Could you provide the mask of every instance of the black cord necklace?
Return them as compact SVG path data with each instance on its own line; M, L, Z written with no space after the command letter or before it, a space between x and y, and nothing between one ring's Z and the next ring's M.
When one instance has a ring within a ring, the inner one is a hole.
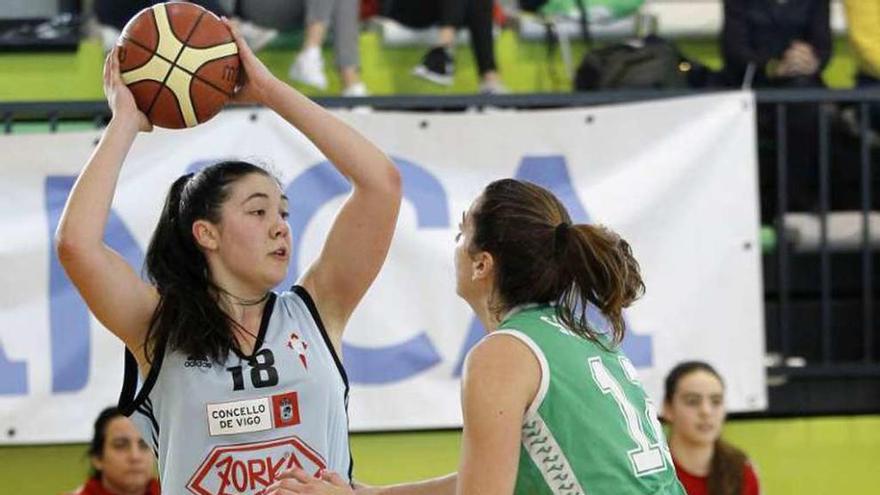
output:
M271 292L267 292L262 296L258 298L254 299L248 299L237 296L220 287L217 288L224 294L232 298L234 303L240 306L254 306L260 304L268 299Z

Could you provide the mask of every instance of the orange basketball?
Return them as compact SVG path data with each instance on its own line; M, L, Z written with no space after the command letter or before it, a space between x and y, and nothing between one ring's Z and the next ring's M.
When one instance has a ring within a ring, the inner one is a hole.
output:
M154 125L174 129L194 126L210 119L220 111L234 92L240 64L237 48L229 30L216 15L195 4L183 2L171 2L155 5L140 12L127 23L120 37L118 54L122 79L131 90L138 106Z

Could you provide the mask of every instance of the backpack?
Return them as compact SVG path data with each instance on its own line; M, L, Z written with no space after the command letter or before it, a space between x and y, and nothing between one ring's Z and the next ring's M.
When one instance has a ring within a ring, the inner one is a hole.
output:
M665 89L690 87L707 70L703 66L686 59L670 41L653 35L643 38L607 46L588 52L584 57L575 74L574 88L578 91L613 89Z

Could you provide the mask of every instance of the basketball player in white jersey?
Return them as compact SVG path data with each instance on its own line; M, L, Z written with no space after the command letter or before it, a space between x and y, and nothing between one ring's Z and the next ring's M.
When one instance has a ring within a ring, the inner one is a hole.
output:
M351 461L347 425L347 381L340 360L341 338L348 319L378 273L389 248L401 201L400 175L390 160L364 137L273 76L234 31L246 79L236 99L265 105L308 137L352 184L352 192L338 213L319 256L291 291L275 294L271 290L285 278L291 254L291 234L287 219L288 200L270 173L246 162L224 162L178 179L171 187L146 255L147 282L102 240L122 163L138 133L151 129L120 77L117 59L112 52L105 66L104 85L113 117L71 192L56 235L58 253L65 270L98 320L125 343L128 352L126 381L121 402L157 454L163 494L261 494L283 472L297 467L315 475L329 469L351 480Z

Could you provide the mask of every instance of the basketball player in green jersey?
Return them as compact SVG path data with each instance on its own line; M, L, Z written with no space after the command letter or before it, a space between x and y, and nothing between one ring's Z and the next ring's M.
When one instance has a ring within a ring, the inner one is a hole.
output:
M657 418L657 411L640 384L634 367L618 349L626 331L622 313L644 290L638 264L625 240L603 227L573 223L561 202L544 188L522 181L506 179L490 183L463 216L455 254L458 293L473 309L489 333L469 353L463 378L462 402L464 425L459 473L415 484L358 489L358 493L421 494L435 493L491 495L498 494L626 495L631 494L684 495ZM323 480L314 480L295 470L268 493L351 493L333 474L326 474ZM587 309L592 306L602 312L608 325L603 329L588 321Z

